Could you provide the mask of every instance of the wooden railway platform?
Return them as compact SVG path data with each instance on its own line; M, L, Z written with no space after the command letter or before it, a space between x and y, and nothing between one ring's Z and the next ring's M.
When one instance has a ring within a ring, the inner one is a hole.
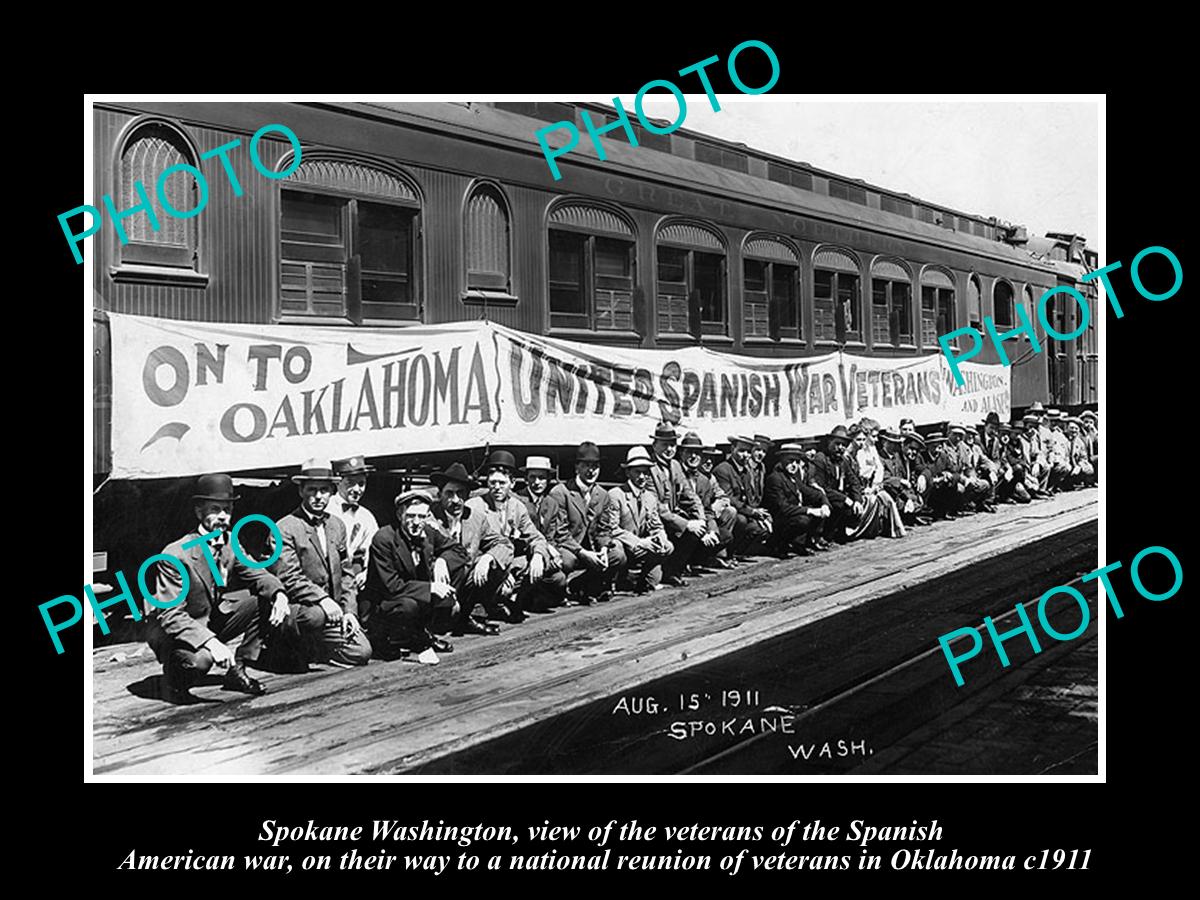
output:
M621 595L611 603L564 609L505 628L500 636L460 638L436 667L398 660L350 670L315 667L306 676L258 673L269 693L256 698L221 691L218 683L193 689L198 702L178 707L155 698L159 666L143 644L98 647L93 656L93 773L125 779L372 774L428 772L485 774L524 771L622 772L684 771L690 762L679 754L686 742L636 728L636 715L612 715L616 698L675 700L646 686L687 682L688 673L727 662L723 688L754 688L734 681L740 661L760 648L801 647L831 686L836 687L841 670L886 668L885 649L872 641L828 643L832 622L871 621L880 633L902 632L906 639L936 647L937 635L957 627L977 625L988 609L975 609L968 594L939 605L940 620L915 621L896 598L912 597L983 561L1002 557L1018 559L1014 585L1035 569L1055 584L1070 581L1078 572L1058 570L1068 542L1076 564L1094 547L1098 492L1084 489L1025 506L1001 506L995 515L980 514L913 530L905 539L853 543L813 557L762 561L742 569L690 579L687 586L640 597ZM567 749L571 739L606 728L631 737L589 753ZM677 757L658 760L664 747Z

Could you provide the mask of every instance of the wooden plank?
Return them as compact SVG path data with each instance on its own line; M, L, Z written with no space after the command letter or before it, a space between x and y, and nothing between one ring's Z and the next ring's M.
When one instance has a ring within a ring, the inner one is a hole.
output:
M849 545L814 558L770 562L693 581L687 588L539 616L494 638L463 638L437 668L407 663L376 663L357 671L331 670L304 675L263 675L270 692L259 699L221 692L216 686L194 691L205 703L178 707L142 697L159 668L146 651L121 662L107 661L116 648L101 650L95 669L94 758L96 773L126 777L358 772L409 766L734 650L950 571L969 560L985 558L1095 517L1095 491L1082 491L1026 507L1002 507L996 516L978 516L917 530L902 542L882 540Z

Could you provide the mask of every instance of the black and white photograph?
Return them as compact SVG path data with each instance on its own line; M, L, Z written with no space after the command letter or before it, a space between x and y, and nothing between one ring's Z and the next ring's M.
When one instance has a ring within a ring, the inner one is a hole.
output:
M1113 293L1096 273L1105 263L1103 97L1093 96L872 97L694 92L579 99L558 94L390 98L89 95L85 205L60 216L63 254L77 258L90 298L91 402L84 415L90 467L90 587L41 607L48 645L84 632L89 781L345 780L350 776L749 776L854 780L1016 776L1102 780L1099 622L1110 605L1102 585L1103 359L1100 327ZM1168 296L1175 257L1163 247L1123 263L1147 299ZM1146 304L1123 280L1122 302Z

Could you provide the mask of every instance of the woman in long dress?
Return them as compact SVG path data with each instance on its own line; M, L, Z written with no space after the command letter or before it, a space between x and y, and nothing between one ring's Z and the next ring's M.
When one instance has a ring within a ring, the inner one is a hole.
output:
M865 420L851 430L854 440L853 463L857 465L863 496L863 502L868 508L864 518L878 520L870 525L874 532L896 538L905 536L906 530L895 499L884 487L885 472L883 462L875 445L877 426L872 420Z

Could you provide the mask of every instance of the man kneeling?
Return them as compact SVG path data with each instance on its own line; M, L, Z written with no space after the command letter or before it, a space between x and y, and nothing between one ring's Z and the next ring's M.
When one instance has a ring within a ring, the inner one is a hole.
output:
M428 664L438 663L437 652L452 652L452 644L433 635L447 631L459 610L446 561L438 555L453 544L436 529L426 529L433 502L432 496L422 491L408 491L395 498L397 523L381 527L371 542L364 598L362 623L369 637L375 657L392 660L408 652L419 654L418 661Z

